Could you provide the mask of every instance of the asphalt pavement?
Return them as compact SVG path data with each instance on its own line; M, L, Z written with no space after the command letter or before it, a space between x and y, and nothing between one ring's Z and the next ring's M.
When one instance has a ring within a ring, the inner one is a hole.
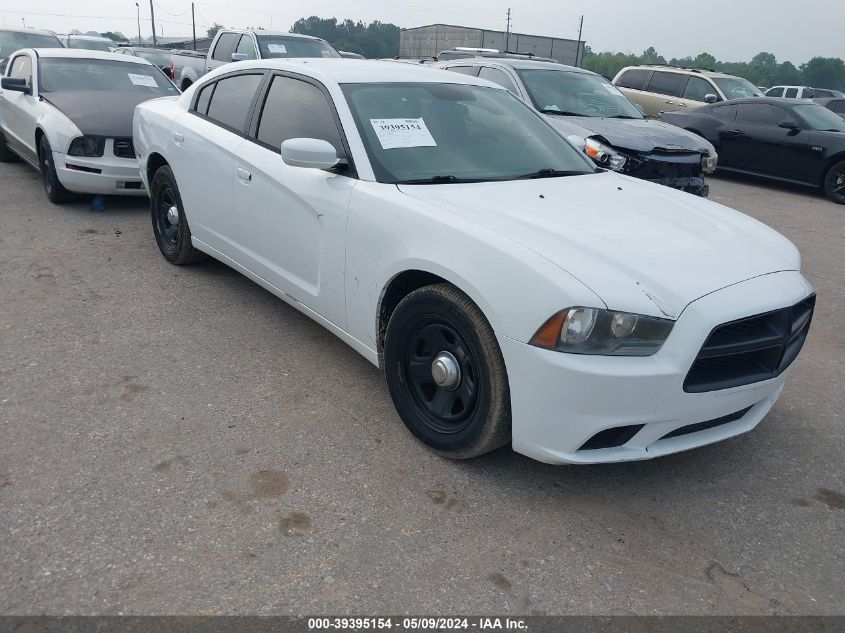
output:
M811 335L778 404L755 431L727 442L650 462L583 467L557 467L536 463L507 449L469 462L449 462L423 449L401 425L379 371L321 327L219 262L178 269L161 258L153 239L146 199L108 199L104 212L91 212L89 197L59 208L47 202L36 172L24 164L0 164L0 614L114 614L845 614L845 493L843 407L845 367L845 210L812 191L742 179L713 178L711 199L733 206L780 230L802 250L805 273L819 294Z

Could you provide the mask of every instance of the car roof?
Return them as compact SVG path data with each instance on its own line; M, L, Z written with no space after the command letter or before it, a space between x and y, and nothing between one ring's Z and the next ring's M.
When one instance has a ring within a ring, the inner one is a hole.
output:
M643 64L630 66L623 68L620 73L627 70L636 69L656 70L707 76L708 77L727 77L732 78L738 76L712 70L704 69L683 68L669 65L662 65L658 64L654 65Z
M54 32L47 30L42 29L26 28L7 26L0 26L0 31L10 32L25 33L33 33L41 35L50 35L58 37Z
M278 58L237 62L237 70L262 69L283 70L306 75L331 83L443 83L475 85L505 89L486 80L456 73L447 73L443 69L427 65L400 64L393 61L369 60L357 60L341 58ZM213 76L231 73L233 69L229 64L216 68Z
M141 58L129 56L108 52L85 49L45 48L38 48L34 49L23 49L34 51L39 58L45 58L95 59L123 61L127 63L144 64L149 64L149 62Z
M63 37L65 37L83 40L102 41L112 42L114 41L102 36L94 36L75 34L69 34Z
M440 65L448 64L451 65L457 65L469 63L486 64L496 64L509 66L518 69L536 69L551 70L582 73L587 74L596 74L591 71L555 62L538 61L527 59L522 59L499 57L472 57L470 58L457 59L440 62Z
M325 41L321 38L309 35L280 31L272 31L260 29L253 29L249 28L247 29L221 29L221 32L242 33L252 33L256 35L274 36L285 37L295 39L307 39Z

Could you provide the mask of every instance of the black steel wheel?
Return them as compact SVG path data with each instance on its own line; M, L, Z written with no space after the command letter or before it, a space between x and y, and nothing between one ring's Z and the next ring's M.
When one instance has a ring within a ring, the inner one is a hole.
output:
M163 166L156 171L150 186L150 205L152 222L155 238L161 253L167 260L176 265L185 265L199 262L207 258L205 254L192 246L191 233L184 210L176 181L169 166Z
M40 170L45 191L49 200L55 204L66 202L73 198L73 194L64 187L59 180L55 167L52 150L46 135L42 135L40 140L38 153Z
M389 320L384 343L384 364L389 390L398 413L411 432L428 447L445 456L460 459L474 457L498 448L510 441L511 420L509 387L503 359L492 329L477 306L463 293L448 284L437 284L414 291L401 301Z
M824 186L825 193L830 200L838 204L845 204L845 161L840 161L832 166L825 177Z

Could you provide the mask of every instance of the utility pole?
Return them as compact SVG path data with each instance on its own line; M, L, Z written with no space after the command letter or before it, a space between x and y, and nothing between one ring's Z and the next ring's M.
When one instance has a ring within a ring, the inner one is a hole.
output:
M141 37L140 14L140 7L138 2L135 2L137 15L138 38L138 46L141 46L142 42Z
M506 41L506 46L505 48L506 52L510 51L509 40L510 35L511 13L511 8L508 8L507 15Z
M194 2L191 3L192 19L193 45L193 50L196 51L196 34L195 11L195 7Z
M582 15L580 19L578 39L578 46L576 52L576 67L580 67L581 61L582 35L584 16Z
M157 47L156 35L155 22L154 11L153 0L150 0L151 16L152 28L153 48Z

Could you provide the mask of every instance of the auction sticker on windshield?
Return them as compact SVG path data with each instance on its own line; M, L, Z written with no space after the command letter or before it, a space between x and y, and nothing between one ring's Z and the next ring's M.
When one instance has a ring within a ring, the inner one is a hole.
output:
M132 84L139 86L143 86L157 88L158 86L155 80L152 76L140 74L127 73Z
M409 119L397 118L393 119L369 119L383 149L422 147L433 147L437 145L427 127L423 118Z
M281 54L286 54L287 52L285 44L270 43L267 46L270 53Z

